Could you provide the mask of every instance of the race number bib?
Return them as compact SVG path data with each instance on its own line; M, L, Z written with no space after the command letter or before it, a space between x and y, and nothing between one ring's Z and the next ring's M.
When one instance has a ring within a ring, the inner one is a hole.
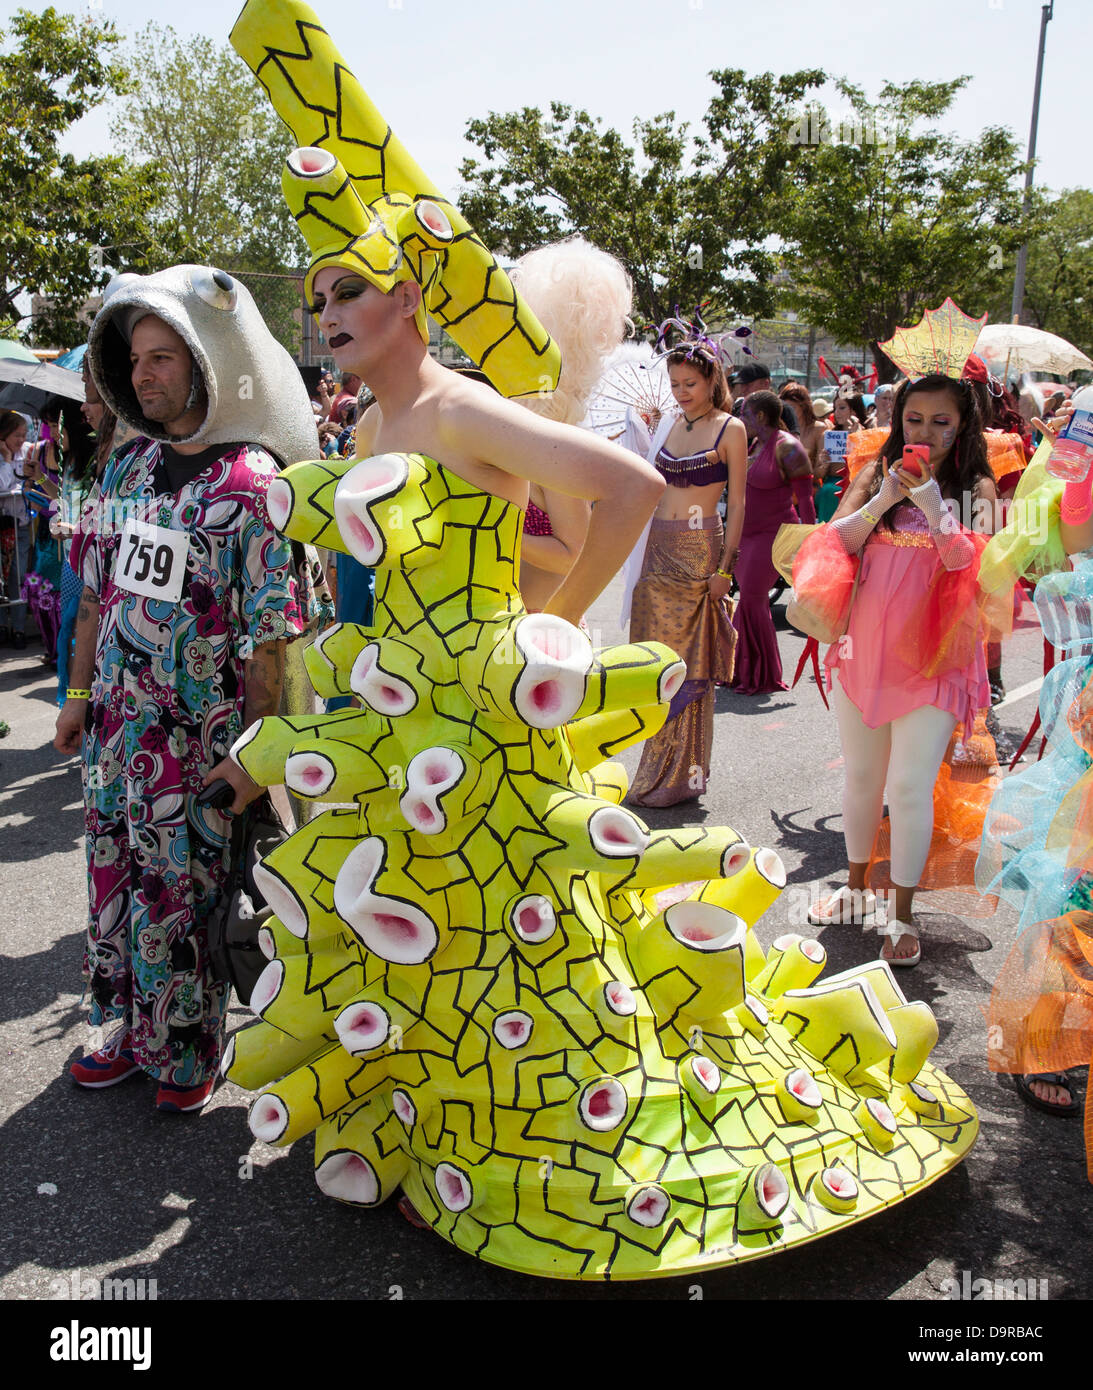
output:
M123 530L118 558L113 577L118 587L141 596L176 603L181 597L190 542L190 534L130 519Z

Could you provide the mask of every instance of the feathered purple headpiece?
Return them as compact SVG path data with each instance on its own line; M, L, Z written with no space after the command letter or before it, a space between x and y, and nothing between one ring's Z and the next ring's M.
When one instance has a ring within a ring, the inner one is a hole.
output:
M696 306L690 319L683 318L677 304L673 316L666 319L659 325L650 326L658 333L654 345L654 361L675 352L682 352L688 360L698 355L733 366L726 350L726 339L735 339L746 355L753 355L744 340L751 336L752 330L747 327L739 327L733 331L711 336L701 313L706 303Z

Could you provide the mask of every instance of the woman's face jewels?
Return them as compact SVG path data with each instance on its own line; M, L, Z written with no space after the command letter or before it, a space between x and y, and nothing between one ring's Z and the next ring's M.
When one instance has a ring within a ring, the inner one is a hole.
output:
M930 451L931 468L935 470L951 451L960 426L960 415L950 394L946 391L916 393L908 400L903 412L904 440L906 444L928 445Z

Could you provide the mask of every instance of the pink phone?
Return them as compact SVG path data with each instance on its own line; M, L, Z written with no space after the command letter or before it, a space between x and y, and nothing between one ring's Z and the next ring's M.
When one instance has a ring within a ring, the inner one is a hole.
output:
M928 445L909 445L904 447L900 465L905 471L920 477L925 478L929 476L930 449Z

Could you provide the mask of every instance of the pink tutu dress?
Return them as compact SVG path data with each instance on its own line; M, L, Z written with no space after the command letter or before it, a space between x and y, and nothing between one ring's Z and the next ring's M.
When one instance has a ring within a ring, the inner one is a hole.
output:
M883 522L874 529L862 551L860 573L845 636L833 643L824 655L829 689L836 669L843 689L870 728L877 728L922 706L933 706L951 713L970 733L978 710L991 706L978 603L978 561L959 571L945 571L921 510L908 501L890 511L891 530ZM976 536L978 550L984 540Z

